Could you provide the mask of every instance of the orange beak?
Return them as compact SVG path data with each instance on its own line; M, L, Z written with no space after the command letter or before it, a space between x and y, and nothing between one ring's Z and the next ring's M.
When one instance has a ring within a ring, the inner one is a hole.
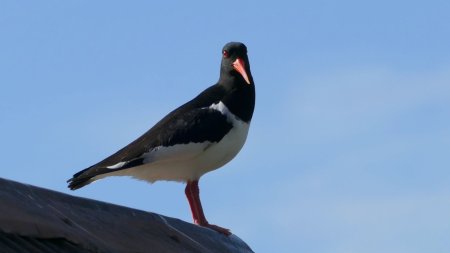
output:
M250 84L250 82L247 74L245 70L245 64L243 60L239 58L238 58L232 63L233 67L237 72L241 74L241 75L248 84Z

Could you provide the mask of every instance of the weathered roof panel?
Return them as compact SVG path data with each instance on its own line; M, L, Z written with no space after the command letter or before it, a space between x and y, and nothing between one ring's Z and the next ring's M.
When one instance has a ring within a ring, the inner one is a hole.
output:
M235 235L227 237L214 231L207 229L176 219L157 214L83 198L73 196L0 178L0 247L3 252L47 252L105 252L109 253L118 252L122 253L133 252L252 252L249 246Z

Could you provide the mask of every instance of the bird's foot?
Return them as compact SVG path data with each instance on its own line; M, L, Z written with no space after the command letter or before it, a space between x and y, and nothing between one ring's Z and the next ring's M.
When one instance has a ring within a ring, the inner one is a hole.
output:
M229 229L221 227L216 225L210 224L207 222L198 222L196 221L195 223L200 226L204 227L209 228L227 236L231 235L232 234Z

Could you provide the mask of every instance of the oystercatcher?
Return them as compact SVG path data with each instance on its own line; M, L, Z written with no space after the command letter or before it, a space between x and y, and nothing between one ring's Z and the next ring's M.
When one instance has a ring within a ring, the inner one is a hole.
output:
M105 159L75 174L67 181L71 190L78 189L100 179L110 176L128 176L153 183L159 180L186 182L185 193L187 197L195 224L210 228L226 235L231 235L230 230L215 225L209 224L205 217L200 200L198 183L201 176L208 172L220 168L236 156L245 143L255 104L255 89L245 44L238 42L230 42L223 47L219 81L216 84L206 89L193 99L172 111L148 131L131 143Z

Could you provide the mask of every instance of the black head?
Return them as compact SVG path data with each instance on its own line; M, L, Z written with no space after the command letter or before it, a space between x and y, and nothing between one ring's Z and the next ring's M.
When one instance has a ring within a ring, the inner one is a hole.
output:
M220 77L219 83L225 84L226 83L244 84L249 85L253 85L253 80L250 69L250 66L247 54L247 50L246 46L242 43L238 42L229 42L223 47L222 52L222 57Z
M225 45L222 50L222 58L220 76L218 84L225 91L224 96L220 99L227 107L231 112L245 122L250 122L253 114L255 102L255 88L253 78L250 70L250 66L247 54L247 49L245 45L239 42L230 42Z

